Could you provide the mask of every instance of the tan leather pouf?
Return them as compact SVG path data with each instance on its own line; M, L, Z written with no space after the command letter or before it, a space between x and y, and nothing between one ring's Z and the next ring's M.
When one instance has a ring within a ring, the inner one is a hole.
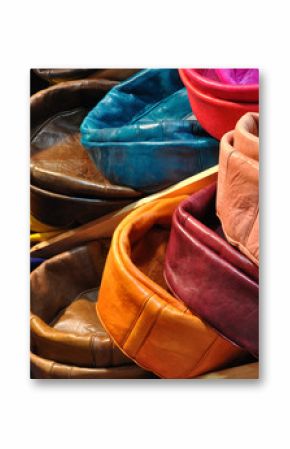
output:
M96 302L103 269L110 241L106 239L102 239L55 256L44 262L31 273L31 329L32 373L40 372L42 376L69 376L94 377L99 378L103 376L116 377L124 376L135 377L135 374L144 375L144 370L136 366L120 349L116 347L101 324L96 313Z

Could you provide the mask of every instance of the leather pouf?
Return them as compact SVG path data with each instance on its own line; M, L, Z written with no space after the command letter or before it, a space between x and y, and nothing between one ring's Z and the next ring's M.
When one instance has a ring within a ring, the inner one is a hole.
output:
M79 126L87 112L117 83L112 81L94 80L80 80L61 83L37 93L31 97L31 211L35 218L47 224L59 227L71 227L86 222L120 208L131 202L142 194L129 188L113 185L103 176L90 159L80 142Z
M195 313L228 339L257 357L259 349L259 302L259 272L257 266L227 242L221 234L221 225L215 213L216 191L216 183L194 194L178 206L174 214L166 257L165 268L165 277L167 284L176 297L180 299Z
M257 265L259 265L259 114L248 113L241 118L236 125L235 130L230 132L223 136L220 145L220 154L218 180L217 203L217 214L221 221L224 233L231 244L236 246Z
M248 112L259 112L259 101L249 102L243 100L233 101L219 98L206 92L205 89L201 90L192 82L187 69L180 69L179 72L182 80L187 89L189 98L193 113L195 114L202 127L212 136L219 140L227 132L234 128L235 125L241 116Z
M49 365L49 361L63 365L69 365L76 376L82 374L82 367L85 376L88 369L100 369L99 378L102 372L109 372L114 367L120 367L127 366L127 370L121 370L123 374L130 371L130 366L136 373L136 368L132 361L121 352L114 344L103 328L96 314L95 306L103 268L109 245L109 239L102 239L63 253L45 261L31 273L31 349L33 354L45 360L41 365L45 371ZM60 372L66 373L68 368L64 367ZM111 375L115 377L116 369Z
M150 69L139 72L128 80L114 87L97 105L86 117L81 126L82 142L96 165L111 182L133 188L147 193L156 192L185 178L198 173L216 164L218 160L218 142L207 134L196 120L189 120L188 117L192 114L186 90L182 84L177 70L171 69Z
M184 197L177 197L155 201L138 209L127 216L115 230L103 275L97 303L97 310L100 320L113 340L127 355L141 366L163 378L190 378L224 367L245 356L245 352L225 339L194 314L180 301L175 298L167 291L163 275L164 260L173 212Z
M259 71L256 69L184 69L183 71L187 76L191 84L197 89L206 94L220 99L250 103L259 103Z

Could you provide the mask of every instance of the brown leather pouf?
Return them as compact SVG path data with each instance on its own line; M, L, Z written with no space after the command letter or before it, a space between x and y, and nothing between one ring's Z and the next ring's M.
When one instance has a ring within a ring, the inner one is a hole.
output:
M114 344L101 324L97 315L95 306L98 294L98 289L110 241L106 239L102 239L58 255L44 262L31 273L31 350L34 355L31 360L33 368L31 373L40 372L42 377L48 377L54 373L53 377L63 376L82 377L118 377L127 376L134 377L135 373L144 375L145 371L137 366Z
M44 223L59 227L72 227L84 223L121 208L142 195L130 188L111 184L101 173L91 160L80 142L79 128L84 117L111 88L118 83L114 81L85 79L74 81L64 82L40 91L31 97L31 212L33 216Z

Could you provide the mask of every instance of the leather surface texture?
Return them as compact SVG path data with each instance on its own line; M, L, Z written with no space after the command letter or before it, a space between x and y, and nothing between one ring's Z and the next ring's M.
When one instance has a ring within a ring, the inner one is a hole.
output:
M254 102L234 101L222 99L219 98L201 90L192 83L185 69L180 69L179 72L182 80L187 89L188 95L192 110L201 125L210 135L219 140L220 140L225 133L233 129L240 117L249 112L259 112L259 101Z
M235 246L257 265L259 265L259 114L248 113L241 118L236 125L235 129L223 136L220 145L220 154L218 180L217 201L217 214L221 221L224 232L229 242Z
M175 296L183 301L185 305L226 338L257 357L259 350L259 272L257 266L227 242L221 231L221 226L215 212L216 194L216 182L194 194L178 206L174 214L166 257L164 274L168 286Z
M218 159L218 142L207 134L196 120L186 120L192 114L186 90L181 83L177 70L171 69L149 69L140 72L126 81L113 88L86 117L81 126L82 142L96 165L112 183L127 186L146 193L155 192L206 169L216 164Z
M97 303L97 313L103 325L116 344L133 360L144 368L163 378L191 378L224 367L245 356L245 352L225 339L188 309L183 302L173 297L166 289L166 285L163 275L164 260L173 212L185 196L155 201L140 208L128 215L115 230L103 275Z

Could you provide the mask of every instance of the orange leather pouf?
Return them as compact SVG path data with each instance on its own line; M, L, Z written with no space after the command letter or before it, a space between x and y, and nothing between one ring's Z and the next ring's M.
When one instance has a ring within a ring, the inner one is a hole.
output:
M229 242L235 246L256 264L259 265L259 114L251 113L246 113L236 124L235 130L227 133L223 136L220 145L217 199L217 214L221 221L224 232Z
M175 298L167 291L163 275L164 260L173 211L186 196L173 198L159 200L139 208L127 216L119 225L114 233L104 271L98 298L97 309L99 318L112 339L120 347L122 351L139 365L163 378L192 378L207 372L228 366L245 357L245 353L235 345L226 340L195 315L179 300Z

